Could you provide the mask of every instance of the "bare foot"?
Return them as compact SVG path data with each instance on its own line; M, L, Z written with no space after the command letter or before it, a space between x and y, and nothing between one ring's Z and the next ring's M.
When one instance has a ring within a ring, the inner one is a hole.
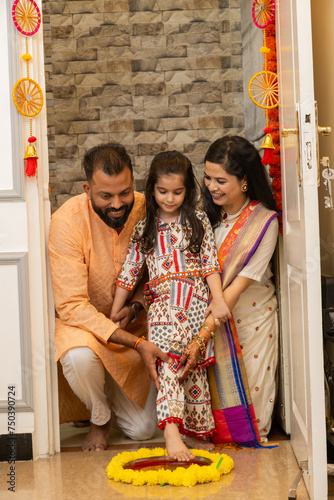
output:
M183 442L181 437L179 433L178 426L174 423L167 423L165 427L164 434L168 456L173 459L179 461L189 461L194 459L194 456Z
M193 437L186 437L186 445L194 449L203 449L209 451L213 450L215 446L214 444L208 441L197 439Z
M90 429L82 445L82 451L102 451L107 449L110 427L110 419L107 423L101 426L91 423L90 425Z

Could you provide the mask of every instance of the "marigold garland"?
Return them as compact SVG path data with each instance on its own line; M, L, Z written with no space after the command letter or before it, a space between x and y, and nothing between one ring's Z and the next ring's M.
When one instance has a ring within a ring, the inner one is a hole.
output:
M142 448L134 452L122 452L114 457L106 468L107 476L117 482L131 483L136 486L145 485L163 485L168 484L174 486L193 486L199 483L204 483L218 481L223 474L227 474L234 468L234 462L228 455L216 453L211 453L205 450L191 450L194 455L212 459L212 464L207 466L200 466L196 464L192 464L188 468L178 467L174 470L138 470L124 469L124 465L130 461L144 458L148 458L156 456L167 456L166 450L159 448L152 449ZM217 469L217 465L222 456L223 460Z
M265 108L266 125L263 131L266 135L261 148L265 149L262 158L262 163L269 166L269 175L272 180L272 189L277 211L282 211L281 176L280 159L280 145L279 122L279 116L278 107L273 106L273 101L268 98L267 104L263 100L263 95L258 92L252 93L249 87L250 96L253 102L257 105ZM253 4L252 15L255 25L263 30L263 45L260 50L264 57L263 68L263 74L277 75L276 37L275 28L275 0L255 0ZM282 216L280 212L279 217L279 222L280 232L282 232ZM272 88L272 93L276 98L277 86L277 80L274 88ZM270 23L266 24L269 17L272 19ZM265 87L269 85L269 79ZM258 95L258 101L254 98ZM259 96L260 94L262 97L262 102ZM275 105L279 105L278 100Z
M275 147L273 154L273 160L269 166L269 175L272 180L272 188L277 210L282 211L281 173L280 150L279 119L279 112L277 107L272 109L268 110L268 124L272 131L272 136ZM266 28L266 40L267 46L270 50L267 56L267 64L268 70L277 73L276 45L275 24L275 19ZM282 232L282 216L279 214L279 220L280 232Z

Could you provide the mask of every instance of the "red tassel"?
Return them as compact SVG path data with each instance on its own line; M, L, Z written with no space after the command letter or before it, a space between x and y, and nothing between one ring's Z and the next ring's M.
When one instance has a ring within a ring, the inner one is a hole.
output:
M269 165L273 163L274 157L274 150L272 149L264 149L264 153L261 161L263 165Z
M30 177L34 177L36 175L37 165L37 161L38 157L35 148L33 144L36 140L36 137L32 136L28 138L29 146L28 146L26 154L24 158L25 160L25 172L26 176Z
M261 161L263 165L269 165L273 163L274 157L274 153L273 153L275 148L273 144L272 133L272 128L268 126L264 128L263 132L266 134L262 145L261 148L264 149L264 153Z
M30 177L34 177L36 175L37 165L37 158L33 157L26 159L25 172L26 176Z

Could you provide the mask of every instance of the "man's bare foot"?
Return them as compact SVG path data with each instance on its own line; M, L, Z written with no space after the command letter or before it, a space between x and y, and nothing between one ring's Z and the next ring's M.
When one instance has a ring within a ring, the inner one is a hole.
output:
M91 423L90 425L90 429L82 445L82 451L102 451L107 449L110 427L110 419L107 423L101 426Z
M193 437L188 437L187 435L186 440L186 444L189 448L198 449L203 449L209 451L213 450L215 446L214 444L208 441L197 439Z
M173 459L179 461L189 461L194 459L194 456L183 442L181 437L179 433L178 426L174 423L167 423L165 427L164 434L168 456Z

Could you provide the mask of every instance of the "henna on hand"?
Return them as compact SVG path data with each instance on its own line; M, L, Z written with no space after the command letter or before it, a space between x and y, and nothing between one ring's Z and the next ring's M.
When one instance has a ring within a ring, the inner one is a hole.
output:
M196 340L192 340L186 347L183 352L180 358L180 364L185 365L183 370L179 378L182 382L185 380L191 371L197 366L198 360L200 353L200 346Z

